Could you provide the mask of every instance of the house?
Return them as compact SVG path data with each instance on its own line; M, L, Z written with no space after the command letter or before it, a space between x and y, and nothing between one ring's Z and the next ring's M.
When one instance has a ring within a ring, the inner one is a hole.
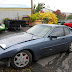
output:
M14 19L18 19L19 16L19 19L22 19L22 16L31 15L31 8L23 5L17 5L19 4L15 5L10 5L12 4L8 5L0 5L0 22L2 22L2 19L7 18Z

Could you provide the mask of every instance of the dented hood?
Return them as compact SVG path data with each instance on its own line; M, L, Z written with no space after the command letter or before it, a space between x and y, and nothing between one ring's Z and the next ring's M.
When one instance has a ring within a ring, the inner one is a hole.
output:
M40 38L40 37L35 36L24 32L22 33L16 34L7 36L1 39L0 40L0 44L5 44L6 46L6 48L10 46L15 45L15 44L27 41Z

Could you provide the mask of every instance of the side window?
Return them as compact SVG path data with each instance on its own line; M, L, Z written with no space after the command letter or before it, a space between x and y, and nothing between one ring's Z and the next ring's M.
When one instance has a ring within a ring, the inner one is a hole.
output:
M64 28L65 34L66 35L70 34L70 31L66 28Z
M51 34L49 35L52 36L56 36L61 37L59 36L64 36L64 32L63 28L62 28L58 27L60 28L55 28Z

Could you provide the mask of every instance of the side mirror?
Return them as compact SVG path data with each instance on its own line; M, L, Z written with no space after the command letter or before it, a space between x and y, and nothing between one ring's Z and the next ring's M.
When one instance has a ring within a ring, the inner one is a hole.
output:
M57 36L48 36L50 39L51 41L53 38L57 38Z

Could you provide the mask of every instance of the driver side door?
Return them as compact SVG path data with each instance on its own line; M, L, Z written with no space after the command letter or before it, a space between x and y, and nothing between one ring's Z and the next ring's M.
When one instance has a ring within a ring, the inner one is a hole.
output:
M57 36L57 38L51 38L53 39L47 38L45 38L45 46L42 50L42 53L40 54L46 55L50 55L51 54L60 52L64 50L65 46L66 40L64 36L64 29L61 27L56 27L50 34L49 36ZM48 40L49 39L51 40Z

